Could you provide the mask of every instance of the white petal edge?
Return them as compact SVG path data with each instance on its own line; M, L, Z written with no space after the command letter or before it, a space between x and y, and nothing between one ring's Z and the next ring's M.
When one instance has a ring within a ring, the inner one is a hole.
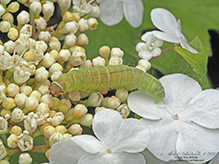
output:
M157 30L153 31L152 30L153 35L158 38L165 41L173 43L180 43L180 39L175 35L171 35L160 31L155 31Z
M197 50L196 50L190 46L185 37L184 39L182 39L180 40L180 44L182 47L183 48L191 52L192 53L196 54L197 52L198 54Z

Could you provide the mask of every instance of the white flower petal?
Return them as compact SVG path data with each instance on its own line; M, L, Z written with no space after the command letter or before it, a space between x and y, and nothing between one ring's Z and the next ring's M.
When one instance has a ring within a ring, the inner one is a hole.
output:
M152 57L156 57L160 55L162 51L161 49L157 47L158 48L152 49L154 50L150 53L152 53Z
M139 42L136 46L135 48L137 52L141 51L142 49L146 49L147 48L145 43L143 42Z
M144 93L139 91L134 91L136 92L131 92L131 93L128 98L128 105L130 109L130 110L139 115L142 117L153 120L159 120L166 116L167 118L168 116L165 108L160 107L161 104L162 106L162 102L160 102L157 104L154 103L154 99L153 96L149 95L148 93Z
M138 54L139 57L143 59L147 59L148 60L152 58L152 53L150 51L146 50L141 50Z
M184 154L180 156L180 158L186 161L195 163L206 162L213 158L218 152L219 151L218 146L219 148L219 130L212 130L204 128L195 124L190 123L192 124L181 124L181 129L180 127L179 135L177 140L176 147L177 153ZM196 161L193 160L195 159Z
M109 26L111 26L119 23L123 18L123 10L122 3L119 1L115 0L111 0L109 1L103 1L99 6L102 12L101 13L100 18L103 23Z
M78 164L111 164L145 164L145 160L143 156L139 153L134 154L124 153L109 153L105 154L89 155L84 156L79 160Z
M119 131L112 141L111 145L115 145L112 147L112 151L120 152L137 153L142 151L148 146L150 139L150 131L148 127L141 121L136 119L129 118L129 119L124 120L121 126Z
M163 101L166 106L170 108L170 109L173 113L171 114L175 114L179 112L180 111L186 109L183 107L187 106L191 99L195 97L196 95L202 91L202 90L198 82L191 78L185 75L181 74L171 74L173 75L169 75L163 76L160 80L160 81L164 87L165 95L166 95Z
M79 145L74 142L73 142L69 139L65 139L53 145L49 153L49 160L51 164L62 164L60 163L68 164L77 163L78 160L84 155L88 154L87 152L82 149Z
M168 34L173 34L173 36L176 32L176 30L178 26L178 21L177 23L176 19L173 14L169 11L165 9L161 8L156 8L151 11L151 19L154 25L159 29L163 31ZM157 37L156 34L155 36Z
M219 112L219 99L215 99L216 97L218 98L219 96L219 91L211 89L209 89L203 91L197 95L189 102L188 107L183 113L180 113L180 117L182 117L191 121L197 124L210 129L215 129L219 128L219 118L218 120Z
M173 43L179 43L180 42L178 37L177 36L172 34L172 35L162 32L158 31L152 31L153 35L162 40Z
M132 27L138 27L140 26L142 22L143 16L144 7L142 1L140 0L134 0L136 1L130 0L122 0L123 2L123 6L124 14L126 19Z
M180 45L185 49L195 54L196 53L198 53L196 50L189 45L185 37L184 38L180 40Z
M108 143L110 143L112 138L117 134L120 127L123 121L122 117L119 112L115 111L111 109L103 109L99 111L95 114L92 125L94 133L99 140L107 144Z

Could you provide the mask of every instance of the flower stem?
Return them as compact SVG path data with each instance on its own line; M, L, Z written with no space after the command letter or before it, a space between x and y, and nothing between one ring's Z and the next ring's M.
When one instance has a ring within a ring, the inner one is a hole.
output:
M156 59L160 57L166 52L175 47L175 45L174 44L170 46L163 50L159 56L154 57L151 59L149 60L151 61Z

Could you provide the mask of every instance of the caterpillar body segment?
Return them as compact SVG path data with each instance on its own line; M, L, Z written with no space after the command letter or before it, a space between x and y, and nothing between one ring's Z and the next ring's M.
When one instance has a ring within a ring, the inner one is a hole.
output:
M58 96L62 91L69 92L75 90L84 90L88 89L93 90L99 89L114 88L124 87L129 90L137 89L142 92L147 92L155 97L155 102L159 102L160 100L164 98L165 94L164 93L164 89L159 80L149 74L144 72L137 68L131 67L124 65L117 65L119 66L111 65L105 66L107 67L101 66L85 68L81 68L78 70L73 70L61 75L56 81L51 84L50 89L50 93L54 96Z

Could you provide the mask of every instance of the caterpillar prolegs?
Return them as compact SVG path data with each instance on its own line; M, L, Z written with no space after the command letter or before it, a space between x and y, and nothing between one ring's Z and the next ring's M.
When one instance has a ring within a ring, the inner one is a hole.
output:
M85 68L81 68L77 70L73 70L61 75L58 79L51 84L50 89L50 93L54 96L58 96L62 91L69 92L75 90L82 90L89 89L93 90L98 89L115 88L124 87L129 90L137 89L142 92L147 92L155 97L155 102L159 102L160 100L164 98L165 94L164 93L164 89L159 80L149 74L142 71L142 70L124 65L109 65L105 67L101 66Z

